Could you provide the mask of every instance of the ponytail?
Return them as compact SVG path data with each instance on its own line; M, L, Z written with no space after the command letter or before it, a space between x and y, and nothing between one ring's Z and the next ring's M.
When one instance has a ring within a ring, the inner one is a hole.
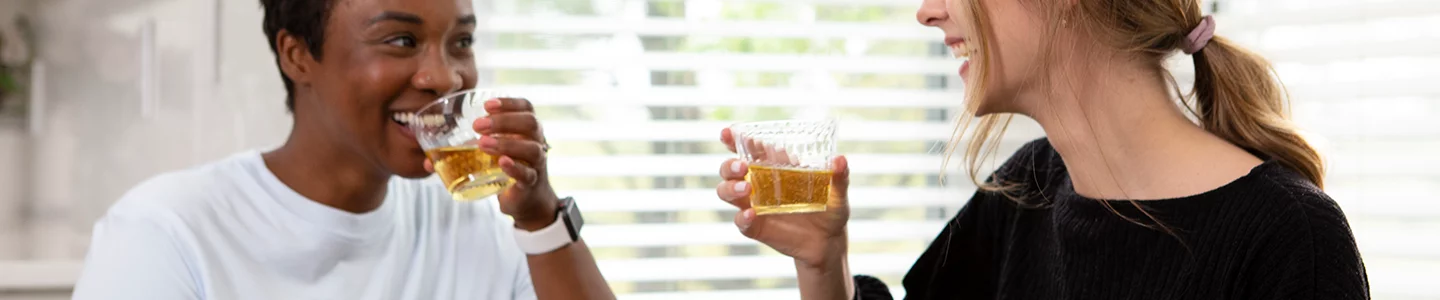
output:
M1230 40L1216 36L1208 44L1193 54L1195 69L1195 82L1192 97L1196 114L1202 128L1236 145L1259 152L1298 172L1319 187L1323 187L1324 167L1320 156L1298 132L1288 119L1286 92L1274 76L1272 67L1264 58L1240 47Z
M1257 152L1299 173L1319 187L1323 187L1324 168L1320 155L1304 139L1289 121L1286 92L1277 79L1269 62L1228 39L1214 35L1215 19L1203 15L1198 0L1128 0L1124 1L1077 1L1074 6L1062 7L1051 2L1036 1L1059 21L1055 26L1080 26L1091 36L1114 48L1146 58L1158 70L1164 70L1163 60L1179 50L1193 56L1195 71L1194 91L1182 98L1198 120L1202 128L1235 145ZM967 82L967 105L955 129L954 137L946 148L946 163L958 149L964 149L970 177L981 189L989 191L1007 191L1008 187L979 181L979 165L996 150L1000 137L1009 121L1009 115L986 115L973 128L971 123L990 80L984 71L991 67L993 58L982 51L977 60L972 59L973 82ZM983 1L968 1L977 34L976 41L983 48L992 24L981 12L987 11ZM974 134L965 147L959 142L966 133ZM1178 86L1170 76L1171 86Z

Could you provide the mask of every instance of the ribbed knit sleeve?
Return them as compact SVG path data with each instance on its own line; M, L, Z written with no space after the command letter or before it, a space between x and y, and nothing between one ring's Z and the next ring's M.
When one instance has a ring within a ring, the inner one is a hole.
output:
M894 300L887 285L882 281L877 278L865 275L853 275L856 292L854 300Z
M1241 283L1243 298L1250 299L1369 299L1368 278L1351 230L1343 213L1333 200L1317 190L1300 188L1291 194L1290 205L1282 212L1274 215L1272 227L1254 256L1254 263L1248 270L1248 282ZM1284 186L1292 184L1281 181Z

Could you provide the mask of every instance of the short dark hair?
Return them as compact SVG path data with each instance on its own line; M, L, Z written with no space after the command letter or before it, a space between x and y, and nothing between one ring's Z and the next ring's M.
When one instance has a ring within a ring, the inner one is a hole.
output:
M281 56L276 40L280 31L284 30L291 35L304 41L312 56L318 61L322 55L321 49L324 39L325 27L335 0L260 0L264 12L263 29L268 39L272 52L276 54L276 63L279 68ZM294 82L281 70L281 76L287 92L286 106L292 113L294 110Z

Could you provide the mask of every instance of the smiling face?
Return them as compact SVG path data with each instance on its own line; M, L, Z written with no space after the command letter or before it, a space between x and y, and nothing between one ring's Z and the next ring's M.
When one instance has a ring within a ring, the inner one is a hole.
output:
M1024 103L1017 103L1022 96L1034 92L1043 75L1041 68L1045 45L1042 41L1048 25L1039 9L1020 0L925 0L917 13L917 21L923 25L940 29L944 32L944 40L958 58L967 60L959 71L971 93L977 115L1005 112L1018 112Z
M374 167L389 173L411 178L429 176L423 168L424 154L413 135L396 116L417 110L441 96L464 89L473 88L476 83L476 68L471 47L475 22L470 0L336 0L326 24L320 59L295 59L298 63L282 67L295 82L296 103L295 116L297 130L314 131L334 147L365 159Z

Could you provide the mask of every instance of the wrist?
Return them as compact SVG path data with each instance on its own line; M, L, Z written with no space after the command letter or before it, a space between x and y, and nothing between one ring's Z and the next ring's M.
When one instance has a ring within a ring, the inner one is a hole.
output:
M533 232L544 228L554 223L557 219L553 213L548 220L538 218L523 220L516 218L515 223L515 227L522 230Z
M558 212L559 201L553 197L549 197L549 199L539 200L537 205L533 209L527 210L527 213L514 215L511 217L514 219L516 228L531 232L539 230L552 224L558 220Z
M827 239L819 245L823 247L817 250L816 254L802 258L796 256L795 261L797 268L816 269L814 270L832 269L842 265L848 258L848 240L844 234Z
M836 300L840 299L849 300L854 298L855 292L854 281L849 272L847 255L842 254L826 260L822 265L809 265L796 260L797 276L802 299L817 299Z

